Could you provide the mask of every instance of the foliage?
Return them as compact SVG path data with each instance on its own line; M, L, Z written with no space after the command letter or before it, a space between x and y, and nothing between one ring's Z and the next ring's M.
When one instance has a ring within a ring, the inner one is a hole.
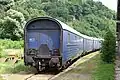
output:
M17 73L21 71L30 71L31 69L31 68L24 65L23 61L20 61L14 65L10 63L0 63L0 73Z
M4 47L0 46L0 58L4 56L3 53L3 48Z
M15 41L9 40L5 39L7 40L0 40L0 46L1 46L5 49L19 49L23 48L23 41Z
M22 38L23 33L23 29L18 21L15 20L17 19L13 19L9 17L8 18L7 16L3 22L2 26L1 27L0 37L2 38L6 38L14 40L19 40L19 38ZM6 28L6 26L7 26L7 27Z
M111 64L105 63L99 59L102 59L100 58L101 57L97 58L96 62L97 60L97 66L93 74L93 80L114 80L114 71L115 73L114 68L114 63Z
M0 12L9 10L12 5L14 5L14 1L12 0L0 0L0 9L1 7Z
M0 80L4 80L6 80L2 78L4 77L0 76Z
M111 31L109 29L104 38L103 44L102 42L102 46L101 53L102 51L101 58L104 62L110 63L113 63L115 59L115 55L116 43L115 37Z
M83 63L79 62L75 64L77 65L73 66L75 67L65 73L55 78L54 80L72 80L70 79L77 80L114 80L114 64L110 64L102 62L100 56L100 54L97 55L88 60ZM73 75L74 73L74 77L73 79ZM82 75L84 76L81 76Z
M114 19L116 19L116 17L115 12L109 9L100 2L95 2L92 0L0 0L0 30L1 30L0 34L0 38L5 39L18 40L23 39L23 29L26 22L27 21L33 18L43 16L50 16L58 19L72 26L78 31L84 34L95 37L104 37L104 35L107 30L106 28L109 26L112 31L115 31L115 23Z

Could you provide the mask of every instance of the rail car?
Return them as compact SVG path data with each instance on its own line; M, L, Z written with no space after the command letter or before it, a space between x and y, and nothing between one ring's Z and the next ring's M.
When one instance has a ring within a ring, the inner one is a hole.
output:
M61 68L66 66L67 65L73 60L79 56L87 52L99 49L101 47L101 43L102 39L94 38L84 35L78 32L72 28L60 21L56 19L48 17L39 17L28 21L25 26L24 31L24 62L26 66L30 65L34 67L39 71L45 70L46 66L52 68L56 68L61 69Z

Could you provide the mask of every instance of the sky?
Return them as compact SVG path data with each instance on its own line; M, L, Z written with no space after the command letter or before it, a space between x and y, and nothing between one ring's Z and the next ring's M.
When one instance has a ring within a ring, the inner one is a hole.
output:
M99 1L103 3L104 5L113 10L117 11L117 0L93 0L95 1Z

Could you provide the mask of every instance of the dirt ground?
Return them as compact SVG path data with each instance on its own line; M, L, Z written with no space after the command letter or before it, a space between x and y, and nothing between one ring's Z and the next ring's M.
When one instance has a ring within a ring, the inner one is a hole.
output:
M2 78L2 79L7 80L47 80L53 76L55 75L52 73L46 72L40 73L38 74L35 68L34 70L33 70L29 72L22 71L18 73L12 74L1 74Z
M90 54L80 59L76 62L74 63L76 64L74 64L68 68L68 70L62 73L54 78L52 79L55 80L92 80L92 75L94 71L94 70L96 67L96 62L95 64L96 59L96 55L97 56L99 52L95 52L95 53Z
M58 74L57 75L49 73L48 75L48 73L38 74L35 75L35 72L30 72L30 73L22 71L18 73L14 74L1 74L0 77L1 75L3 79L6 80L90 80L92 79L91 76L93 70L95 66L94 61L95 56L99 54L99 52L96 52L92 53L88 55L83 57L78 60L72 65L68 68L62 72L61 72Z

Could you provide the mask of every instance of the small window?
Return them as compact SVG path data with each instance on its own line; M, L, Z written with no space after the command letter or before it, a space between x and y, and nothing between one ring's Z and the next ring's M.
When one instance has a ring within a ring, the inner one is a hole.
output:
M70 43L70 33L68 33L68 43Z

